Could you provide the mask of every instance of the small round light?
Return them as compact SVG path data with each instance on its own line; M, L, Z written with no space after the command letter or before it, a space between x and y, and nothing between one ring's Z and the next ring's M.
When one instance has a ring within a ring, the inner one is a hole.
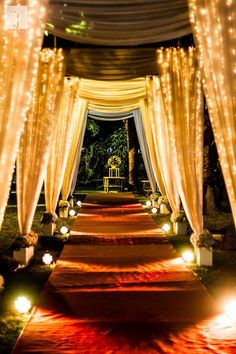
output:
M48 252L45 252L45 253L42 258L43 263L47 265L50 265L52 263L53 259L52 255Z
M81 207L82 205L82 203L79 199L76 203L77 206Z
M19 296L15 301L14 303L15 307L16 310L20 313L25 313L29 311L31 307L32 306L30 301L27 298L23 296Z
M65 234L69 233L69 230L67 226L61 226L59 230L62 235L67 235Z
M171 228L170 224L167 223L162 226L162 230L165 232L169 232L171 229Z
M228 317L233 323L236 323L236 300L230 300L225 306L225 313Z
M188 250L186 251L184 251L182 255L183 260L187 263L189 263L193 262L194 258L194 255L192 251Z
M153 214L156 214L158 211L159 210L155 207L153 207L152 210L151 210Z
M152 201L148 200L146 202L146 206L149 207L150 207L152 203L150 202Z
M74 216L76 215L76 211L74 209L70 209L69 212L69 216L73 217Z

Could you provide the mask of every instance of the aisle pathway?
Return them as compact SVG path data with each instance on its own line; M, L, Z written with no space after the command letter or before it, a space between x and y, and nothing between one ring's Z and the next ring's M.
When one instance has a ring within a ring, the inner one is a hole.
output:
M43 292L38 305L17 344L14 353L67 354L123 354L190 353L234 353L236 348L235 329L224 328L220 323L216 307L211 297L192 272L177 255L173 248L148 214L130 193L110 194L97 193L88 195L78 216L69 239Z

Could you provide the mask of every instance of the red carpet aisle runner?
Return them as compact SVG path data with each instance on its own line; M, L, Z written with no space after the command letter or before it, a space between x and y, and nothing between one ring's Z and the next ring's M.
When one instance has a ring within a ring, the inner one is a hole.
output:
M142 354L163 353L193 353L236 353L236 330L221 326L212 298L177 254L151 218L131 194L106 194L100 193L88 195L79 214L70 237L43 292L39 303L18 342L14 353L69 354L87 354L96 353L113 354L138 353Z

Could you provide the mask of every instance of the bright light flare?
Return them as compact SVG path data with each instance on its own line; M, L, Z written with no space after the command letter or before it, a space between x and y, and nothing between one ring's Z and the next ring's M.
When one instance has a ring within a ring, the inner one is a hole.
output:
M234 300L236 299L228 301L225 305L225 308L224 309L225 313L228 317L233 323L236 323L236 300Z
M149 207L150 207L152 203L150 202L152 201L148 200L146 202L146 206Z
M76 215L76 211L74 209L70 209L69 212L69 216L73 217L74 216Z
M189 263L193 262L194 258L194 254L191 250L187 250L183 252L182 255L183 260L187 263Z
M171 228L170 224L167 223L162 226L162 230L165 232L169 232L171 229Z
M153 207L152 210L151 210L153 214L156 214L158 211L159 210L155 207Z
M48 252L47 252L43 255L42 260L45 265L49 265L53 262L53 258L51 254Z
M69 233L69 230L67 226L61 226L59 230L62 235L67 235L65 234Z
M82 203L79 199L76 203L77 206L81 207L82 205Z
M30 301L27 298L23 296L19 296L15 301L14 303L15 307L16 310L20 313L25 313L29 311L31 307L32 306Z

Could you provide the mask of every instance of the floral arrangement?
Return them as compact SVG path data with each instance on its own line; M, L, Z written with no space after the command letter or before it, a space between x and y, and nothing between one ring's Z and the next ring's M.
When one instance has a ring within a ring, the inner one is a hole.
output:
M215 244L215 241L211 233L206 229L204 229L202 234L199 235L194 233L191 235L190 240L193 245L193 246L198 247L205 247L209 249Z
M71 205L70 204L68 201L64 200L60 200L58 204L59 208L67 208Z
M150 194L150 199L156 201L157 201L160 196L160 194L156 192L157 193L154 193Z
M37 242L38 238L38 234L37 234L32 231L29 232L31 233L24 235L18 235L16 239L13 244L13 248L16 249L24 248L32 246L35 246Z
M169 204L169 202L167 197L165 196L160 196L158 199L158 205L165 204L167 207Z
M120 157L119 157L115 155L111 156L108 160L107 165L111 167L116 167L116 168L120 166L121 162L121 161Z
M177 212L172 212L171 216L170 218L171 222L186 222L187 220L186 216L183 210L181 210Z
M3 290L4 283L4 279L2 275L0 275L0 292L4 291Z
M56 214L55 213L47 212L48 211L44 212L43 216L40 221L41 224L47 224L54 223L56 222L58 218Z

